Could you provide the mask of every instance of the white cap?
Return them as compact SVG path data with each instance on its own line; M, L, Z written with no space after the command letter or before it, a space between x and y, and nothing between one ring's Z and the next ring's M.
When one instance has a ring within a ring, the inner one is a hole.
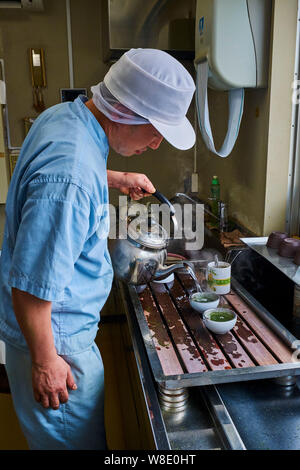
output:
M122 56L110 69L104 78L104 83L111 94L125 106L146 119L157 129L164 138L176 148L184 150L191 148L195 142L195 131L186 117L195 89L195 85L192 77L181 63L164 51L153 49L131 49Z

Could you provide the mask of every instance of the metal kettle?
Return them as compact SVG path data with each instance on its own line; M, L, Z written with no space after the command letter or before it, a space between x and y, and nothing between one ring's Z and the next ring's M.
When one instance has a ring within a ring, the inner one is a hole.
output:
M176 270L185 267L185 262L174 264L169 266L165 266L167 255L168 234L166 230L155 220L149 214L139 219L139 223L134 224L134 219L130 219L127 228L127 238L119 238L111 241L110 248L110 253L115 275L119 279L128 284L139 285L143 285L153 280L164 277ZM169 204L171 217L175 215L175 210L169 201L159 193L159 200Z

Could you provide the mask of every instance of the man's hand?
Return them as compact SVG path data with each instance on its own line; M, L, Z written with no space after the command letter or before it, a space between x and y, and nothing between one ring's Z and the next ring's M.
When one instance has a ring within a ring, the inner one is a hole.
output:
M138 200L146 196L150 196L156 191L153 185L146 175L138 173L116 172L118 171L107 170L108 182L109 187L119 189L122 193L130 196L134 200Z
M53 359L43 364L33 363L32 366L32 383L34 396L36 401L41 403L44 408L49 408L58 409L61 403L66 403L68 400L68 392L67 388L73 390L77 389L70 367L60 356L56 355Z

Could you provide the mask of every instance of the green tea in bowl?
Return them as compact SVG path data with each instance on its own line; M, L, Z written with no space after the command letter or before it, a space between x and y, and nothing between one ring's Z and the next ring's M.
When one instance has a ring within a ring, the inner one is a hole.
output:
M213 311L210 315L210 320L220 322L226 322L234 319L235 317L233 313L231 313L224 311Z
M201 313L208 309L212 309L216 308L219 304L220 299L218 294L213 293L209 292L198 292L190 295L189 300L190 300L190 304L192 308Z
M203 321L206 327L211 331L217 334L224 334L231 330L235 326L237 319L237 315L233 310L225 308L216 308L214 309L209 309L204 312L203 317Z

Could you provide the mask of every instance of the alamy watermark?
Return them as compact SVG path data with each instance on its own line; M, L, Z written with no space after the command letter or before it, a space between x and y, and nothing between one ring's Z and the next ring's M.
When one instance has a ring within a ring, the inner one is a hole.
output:
M146 234L154 238L163 238L179 240L184 240L184 250L199 250L203 247L204 239L204 204L174 204L175 215L172 215L170 208L167 204L144 204L136 201L132 201L128 204L127 196L119 196L119 203L117 207L111 204L99 205L97 212L99 223L97 231L98 238L103 239L105 238L114 239L120 238L125 240L128 236L136 241Z

